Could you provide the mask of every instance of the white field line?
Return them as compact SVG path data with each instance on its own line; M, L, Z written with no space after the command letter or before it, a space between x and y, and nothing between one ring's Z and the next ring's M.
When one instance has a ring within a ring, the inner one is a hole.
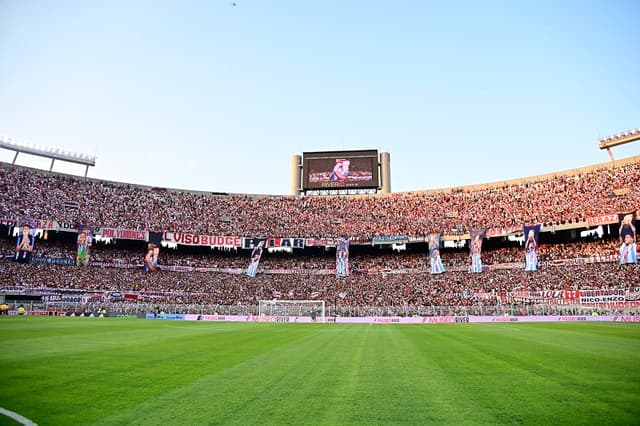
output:
M0 408L0 414L2 414L8 417L25 426L37 426L37 424L26 418L14 412L5 409L1 407Z

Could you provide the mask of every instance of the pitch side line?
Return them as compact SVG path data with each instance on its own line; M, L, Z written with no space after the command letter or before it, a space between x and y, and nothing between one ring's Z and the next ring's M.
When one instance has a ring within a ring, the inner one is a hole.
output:
M14 412L5 409L1 407L0 408L0 414L2 414L8 417L9 417L25 426L37 426L37 423L35 423L28 419Z

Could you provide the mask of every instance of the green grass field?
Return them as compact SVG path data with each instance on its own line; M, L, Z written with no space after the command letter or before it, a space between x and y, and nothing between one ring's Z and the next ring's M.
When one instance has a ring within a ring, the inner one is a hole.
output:
M0 317L2 348L0 355L0 406L42 425L227 424L326 425L349 424L599 424L625 425L640 424L640 324L602 323L383 325L217 323L81 318ZM16 424L11 420L0 415L0 424Z

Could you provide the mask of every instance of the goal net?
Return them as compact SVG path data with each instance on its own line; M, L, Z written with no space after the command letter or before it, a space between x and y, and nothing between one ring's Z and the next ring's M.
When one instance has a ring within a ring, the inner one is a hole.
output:
M324 322L325 316L325 302L322 300L260 300L258 312L260 316L297 317L311 317L311 319L320 322Z

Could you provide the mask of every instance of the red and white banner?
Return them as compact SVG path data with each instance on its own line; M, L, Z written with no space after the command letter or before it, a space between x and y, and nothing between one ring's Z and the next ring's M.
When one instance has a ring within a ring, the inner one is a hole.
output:
M576 302L579 300L580 296L580 291L578 290L564 290L564 299L572 302Z
M597 216L588 218L586 220L588 226L595 226L616 223L619 221L617 212L613 214L610 214Z
M164 231L162 240L169 243L173 243L181 245L196 246L228 247L241 247L241 237L237 236L220 236L202 235Z
M518 232L522 232L523 228L522 224L517 226L513 226L497 228L491 228L486 230L485 236L488 237L506 236Z
M320 238L316 239L312 238L309 238L305 239L305 246L326 246L335 245L334 240L333 238Z
M24 223L28 224L33 229L52 230L56 230L56 223L52 220L31 219L19 218L12 219L5 215L0 221L0 222L4 224L16 226L20 226Z
M122 229L110 228L101 228L101 237L104 238L120 239L137 240L141 240L146 241L148 238L148 231L126 230Z
M625 289L610 289L608 290L581 290L579 299L581 304L598 304L614 302L627 302L627 293Z

